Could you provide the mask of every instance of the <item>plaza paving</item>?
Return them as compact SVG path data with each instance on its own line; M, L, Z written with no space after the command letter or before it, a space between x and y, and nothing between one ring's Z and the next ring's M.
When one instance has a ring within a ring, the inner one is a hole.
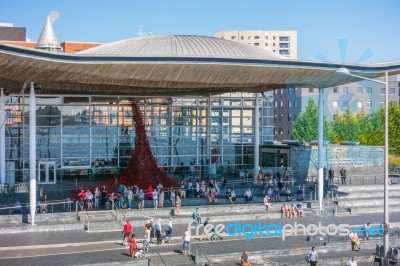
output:
M0 234L0 265L64 265L91 265L95 264L108 265L134 264L141 265L147 265L148 259L133 260L127 256L127 249L121 245L121 232L108 232L88 233L83 230L70 230L68 231L18 233L8 234ZM374 250L375 242L381 242L380 238L359 253L352 252L344 237L331 238L331 243L327 243L326 239L322 241L315 240L307 241L305 236L289 237L284 241L278 237L256 237L248 242L242 237L225 237L223 241L214 242L206 241L198 241L197 236L192 237L192 253L195 249L203 252L217 265L234 265L238 262L241 252L245 249L249 250L255 265L264 265L263 260L277 261L280 265L288 265L305 264L304 256L308 249L314 245L320 250L321 265L343 265L343 259L348 259L354 254L369 261L359 263L359 265L371 265L370 258ZM384 216L380 213L375 214L343 214L339 216L311 216L293 219L270 219L262 223L277 223L281 221L285 223L300 222L306 224L321 222L322 225L332 224L339 224L362 225L368 221L378 225ZM186 224L175 224L174 229L175 237L171 244L166 244L159 246L152 244L154 252L159 252L168 265L191 265L191 261L178 253L181 248L181 237L186 227ZM400 213L392 213L390 218L391 222L400 221ZM140 240L143 233L142 227L138 226L133 229ZM153 255L149 257L153 263L158 256ZM400 246L399 239L394 237L393 241L397 241L397 245ZM254 223L254 220L240 222L243 223ZM153 216L157 217L157 210L153 210ZM163 265L159 260L157 265Z

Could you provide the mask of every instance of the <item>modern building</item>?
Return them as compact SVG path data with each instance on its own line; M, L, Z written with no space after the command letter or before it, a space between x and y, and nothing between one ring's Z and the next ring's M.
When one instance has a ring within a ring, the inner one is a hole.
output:
M343 114L348 108L353 114L362 110L368 114L372 112L380 109L384 102L384 98L385 88L369 81L359 81L359 82L347 84L324 89L324 115L328 121L332 121L334 117L339 114ZM290 139L290 133L292 124L296 119L300 113L304 111L310 99L317 103L319 95L319 90L314 87L306 88L288 87L286 88L280 88L266 94L263 105L270 106L269 114L273 117L273 139L280 141ZM277 54L285 56L290 59L297 59L297 31L274 31L250 30L248 31L221 31L215 33L215 37L244 43L265 49ZM390 85L389 100L392 101L400 102L400 98L399 83L396 76L389 76Z
M289 59L297 59L297 31L275 31L253 30L248 30L244 31L221 31L215 33L215 37L235 41L269 50L274 53L282 56Z
M45 50L25 48L7 44L0 44L0 176L1 184L28 181L29 175L30 187L31 216L35 213L36 195L34 190L36 183L52 183L83 178L99 180L103 178L117 175L131 157L134 136L131 100L136 100L142 111L150 145L159 167L163 167L172 175L193 163L200 175L209 178L227 171L258 171L260 164L260 146L272 138L273 116L269 115L266 101L261 101L263 93L282 88L328 88L357 81L361 78L337 73L338 69L344 67L353 73L368 77L383 76L386 72L400 75L400 63L394 62L376 65L339 64L290 60L267 50L224 39L187 35L153 36L123 40L102 45L76 53L66 53L52 49L59 46L52 41L39 43L35 47L49 47Z

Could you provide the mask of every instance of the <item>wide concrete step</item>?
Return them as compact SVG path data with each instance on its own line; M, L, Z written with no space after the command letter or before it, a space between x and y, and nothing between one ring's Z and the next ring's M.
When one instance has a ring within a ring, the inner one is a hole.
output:
M229 214L222 214L222 215L218 212L208 215L209 216L203 216L203 220L208 217L214 222L240 221L251 220L261 220L278 219L282 216L279 210L273 210L269 212L266 212L265 209L260 209L251 213L239 213L233 212ZM121 231L122 225L118 221L114 220L115 221L89 221L89 232L100 231ZM140 216L133 217L125 216L132 221L131 222L134 228L142 228L146 222L147 222L148 218ZM180 224L188 224L193 220L191 216L181 217L183 216L173 216L173 222L175 225ZM156 216L152 217L155 221L161 217L164 228L166 225L166 221L170 218L168 217ZM313 215L312 210L306 209L304 211L304 216L309 216Z
M383 199L384 193L383 189L382 191L363 191L357 192L345 193L339 192L338 195L339 197L343 196L349 199L369 198L374 197L382 197ZM396 191L397 190L390 190L389 193L389 197L395 197L400 195L400 190Z
M340 186L339 184L339 192L352 193L356 192L355 193L364 191L365 192L384 191L384 188L383 183L382 185L378 185L350 186ZM393 185L389 185L389 191L400 191L400 186L399 184L395 184Z
M349 206L353 206L357 207L361 206L364 207L375 206L379 206L383 207L384 201L383 197L373 197L369 198L365 198L351 199L351 204L347 201L343 199L341 201L340 197L337 202L339 207ZM389 205L398 205L400 201L400 195L395 196L397 197L393 197L389 198Z
M357 214L364 213L383 213L384 211L383 205L379 206L370 206L362 207L360 206L353 209L355 210L352 210L352 213L359 213ZM390 204L389 207L389 211L392 212L400 212L400 206L397 204Z

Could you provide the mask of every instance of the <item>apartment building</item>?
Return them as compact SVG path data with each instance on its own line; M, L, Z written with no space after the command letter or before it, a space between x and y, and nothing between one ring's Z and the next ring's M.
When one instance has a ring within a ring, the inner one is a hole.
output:
M275 31L253 30L247 31L221 31L215 33L215 37L229 40L236 41L269 50L286 58L291 59L297 59L297 31Z

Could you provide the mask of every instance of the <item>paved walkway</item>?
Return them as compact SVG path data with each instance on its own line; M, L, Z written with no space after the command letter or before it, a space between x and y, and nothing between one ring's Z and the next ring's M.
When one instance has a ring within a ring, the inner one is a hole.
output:
M121 246L122 234L118 232L90 233L79 231L46 232L34 233L0 234L0 265L53 265L56 260L58 265L71 265L103 263L109 265L114 262L123 263L131 263L131 258L127 256L127 248ZM277 237L256 237L252 241L247 241L242 237L227 237L221 242L198 241L195 236L192 240L193 247L200 250L209 255L217 255L225 253L237 253L239 257L244 248L254 252L262 250L277 250L278 255L280 250L287 248L300 249L308 248L313 245L323 248L323 242L308 242L304 236L288 237L285 242ZM306 225L319 222L323 225L334 224L344 224L361 225L368 221L379 224L383 218L383 214L359 215L334 216L308 217L293 219L272 219L264 222L276 223L280 222L287 223L301 222ZM177 253L181 248L181 237L185 229L186 225L175 225L174 230L175 239L172 244L167 244L160 246L153 246L155 251L166 257L182 256ZM287 260L288 262L292 261L305 260L303 255L295 255L287 257L270 257L277 261ZM400 221L400 213L391 213L390 221L396 222ZM134 228L134 232L141 238L142 228ZM326 258L335 256L333 250L331 254L324 254ZM241 224L247 223L254 224L256 221L241 221ZM351 256L352 252L340 255L341 256ZM339 238L333 241L345 241ZM373 250L369 250L366 254L371 254Z

